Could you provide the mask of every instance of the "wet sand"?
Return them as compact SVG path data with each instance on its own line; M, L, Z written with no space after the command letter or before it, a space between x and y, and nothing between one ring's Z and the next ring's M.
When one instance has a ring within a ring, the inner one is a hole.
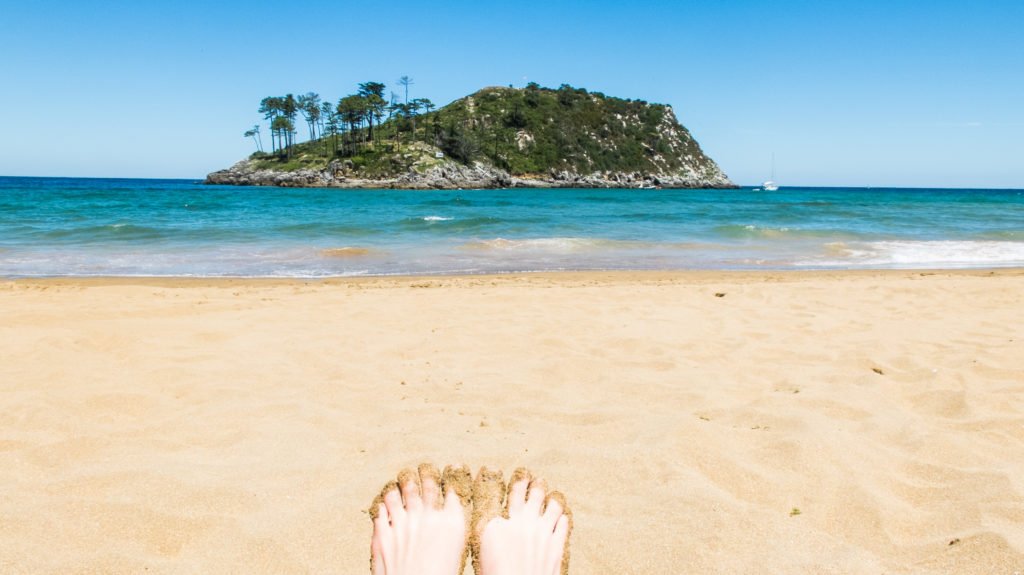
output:
M723 573L1024 574L1024 270L988 272L600 273L304 281L135 279L0 281L0 573L366 573L372 498L403 467L426 461L505 469L526 465L566 494L574 512L571 574Z

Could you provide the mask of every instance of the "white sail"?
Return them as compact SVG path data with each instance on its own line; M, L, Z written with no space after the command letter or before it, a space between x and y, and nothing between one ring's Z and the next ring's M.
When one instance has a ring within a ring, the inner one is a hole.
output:
M772 155L771 172L771 178L762 184L762 189L766 191L775 191L779 188L778 184L774 181L775 177L775 156L774 151Z

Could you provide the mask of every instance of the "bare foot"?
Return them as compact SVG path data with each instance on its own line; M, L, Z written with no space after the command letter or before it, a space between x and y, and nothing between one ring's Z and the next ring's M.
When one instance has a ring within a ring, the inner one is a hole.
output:
M393 481L388 483L374 501L369 512L373 521L373 533L371 541L371 574L376 575L461 575L464 568L467 551L466 542L468 513L471 493L471 475L468 467L446 467L442 476L433 465L421 464L416 472L406 469L399 474L397 483Z
M474 553L474 570L479 575L567 575L569 562L568 539L572 524L571 514L561 493L555 492L548 494L543 480L535 479L526 469L518 469L513 473L506 494L501 472L491 472L484 468L479 473L473 486L474 511L472 544ZM504 498L505 504L503 514L501 506Z

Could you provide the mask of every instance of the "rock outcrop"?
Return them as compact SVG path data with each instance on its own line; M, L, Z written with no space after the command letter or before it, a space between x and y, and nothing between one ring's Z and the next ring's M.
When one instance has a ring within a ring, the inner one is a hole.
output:
M291 171L279 171L259 168L253 160L242 160L230 168L210 173L205 183L248 186L319 187L381 189L482 189L505 188L729 188L736 187L722 174L713 174L709 177L697 175L622 173L611 172L584 174L562 171L542 175L512 176L508 172L477 161L471 167L451 160L422 172L412 171L394 177L378 178L361 178L342 169L333 163L324 170L302 169Z

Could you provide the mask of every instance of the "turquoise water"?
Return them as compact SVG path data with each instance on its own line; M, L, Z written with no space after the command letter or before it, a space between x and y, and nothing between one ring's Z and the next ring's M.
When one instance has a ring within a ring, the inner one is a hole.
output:
M0 277L93 275L322 277L360 275L614 269L735 269L942 268L1024 266L1024 190L783 188L776 192L741 190L490 190L422 191L303 189L208 186L187 180L0 178Z

